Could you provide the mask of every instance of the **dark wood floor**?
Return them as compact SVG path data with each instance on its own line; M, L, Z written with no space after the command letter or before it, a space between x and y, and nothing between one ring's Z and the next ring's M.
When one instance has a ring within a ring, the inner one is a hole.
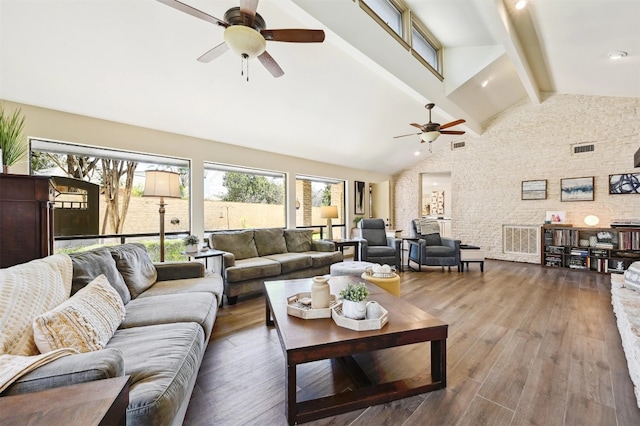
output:
M542 268L537 265L487 260L483 274L475 264L466 272L441 272L438 267L422 272L405 272L402 276L402 298L449 323L448 356L448 385L446 389L324 419L311 424L370 425L640 425L640 416L610 301L610 277L606 275ZM285 363L276 330L264 325L264 299L259 297L240 301L237 305L220 309L185 420L185 425L285 425L284 404ZM386 380L412 376L429 362L428 346L414 345L359 357L358 361L375 380ZM308 399L347 389L352 385L338 363L324 361L301 366L298 370L298 399Z

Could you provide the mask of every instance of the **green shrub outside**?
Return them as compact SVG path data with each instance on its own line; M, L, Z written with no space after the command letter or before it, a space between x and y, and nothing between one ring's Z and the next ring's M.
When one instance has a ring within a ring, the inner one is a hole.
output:
M175 240L165 240L165 262L178 261L187 261L189 257L183 254L185 247L181 239ZM144 245L150 257L153 262L160 262L159 249L159 241L149 240L151 241L134 241ZM65 247L56 250L56 254L62 253L67 254L82 252L91 250L99 247L113 245L119 245L117 244L96 244L88 246Z

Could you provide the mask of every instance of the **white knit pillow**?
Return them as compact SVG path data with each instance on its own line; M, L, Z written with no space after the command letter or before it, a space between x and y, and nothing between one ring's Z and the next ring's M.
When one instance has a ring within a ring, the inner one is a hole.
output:
M125 309L121 298L117 292L109 283L106 277L101 274L86 286L69 299L50 311L35 318L33 324L35 342L41 353L63 348L73 348L80 352L87 352L102 349L111 338L125 316Z
M624 287L631 289L631 290L640 291L640 262L633 262L624 273Z

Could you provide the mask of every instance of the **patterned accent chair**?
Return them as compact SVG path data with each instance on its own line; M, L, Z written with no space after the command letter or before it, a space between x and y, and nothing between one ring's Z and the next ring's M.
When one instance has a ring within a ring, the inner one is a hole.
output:
M363 219L358 222L358 226L360 233L360 260L374 263L391 265L399 268L400 264L400 252L402 239L387 237L385 224L383 219Z
M446 265L450 271L452 266L456 266L460 273L460 240L456 240L449 238L441 237L438 221L421 219L415 219L411 221L412 232L412 236L418 240L407 240L409 247L409 253L407 266L412 269L410 265L412 261L418 265L418 271L421 271L421 266L441 266L443 271Z

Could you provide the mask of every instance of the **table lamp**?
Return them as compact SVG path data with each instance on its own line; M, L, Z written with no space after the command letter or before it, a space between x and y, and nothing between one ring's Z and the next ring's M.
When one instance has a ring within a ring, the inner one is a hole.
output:
M327 240L333 240L332 223L332 218L338 218L338 206L322 206L321 209L321 218L327 218Z
M179 173L167 171L155 170L147 170L145 173L145 184L143 196L160 197L159 207L160 223L160 262L164 262L165 254L164 241L165 237L164 224L165 205L164 197L173 198L181 198L179 183Z

